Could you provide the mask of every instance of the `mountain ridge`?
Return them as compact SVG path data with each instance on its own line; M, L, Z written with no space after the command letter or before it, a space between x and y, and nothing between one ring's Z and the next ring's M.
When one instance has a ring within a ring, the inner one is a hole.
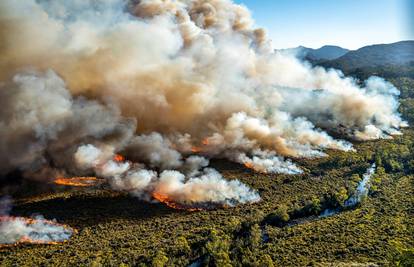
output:
M299 58L303 59L316 60L332 60L344 55L350 51L349 49L343 48L339 46L331 45L325 45L317 49L309 48L304 46L300 46L293 48L291 48L276 50L282 53L290 53L294 54Z
M362 47L356 50L350 51L344 55L335 59L317 62L313 62L321 65L325 67L329 67L338 68L343 70L347 70L368 67L376 67L393 65L398 66L411 64L414 60L414 40L408 40L387 44L376 44Z
M303 46L292 48L276 50L276 52L293 54L300 59L309 61L313 64L331 68L337 68L345 71L354 69L370 67L393 66L407 65L413 63L414 65L414 40L404 40L399 42L384 44L376 44L365 46L355 50L349 50L339 46L327 45L317 49L308 48Z

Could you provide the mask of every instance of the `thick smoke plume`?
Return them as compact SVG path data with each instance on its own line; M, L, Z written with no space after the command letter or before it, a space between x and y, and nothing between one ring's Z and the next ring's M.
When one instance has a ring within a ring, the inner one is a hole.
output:
M256 29L248 9L229 0L134 1L120 0L87 0L83 1L43 0L2 0L0 4L0 103L0 173L6 173L19 168L28 177L52 176L66 172L80 175L94 172L107 178L116 189L127 190L144 198L154 192L162 193L179 202L197 202L244 203L258 200L258 195L237 181L226 181L215 171L207 168L209 158L226 158L265 173L301 173L293 158L325 156L324 149L352 150L350 142L333 139L324 129L344 133L348 138L363 140L386 138L399 133L399 128L406 125L398 113L397 90L390 83L373 76L359 86L358 81L343 76L341 72L311 66L293 57L273 52L271 43L263 29ZM131 161L118 162L111 159L115 152L124 155Z

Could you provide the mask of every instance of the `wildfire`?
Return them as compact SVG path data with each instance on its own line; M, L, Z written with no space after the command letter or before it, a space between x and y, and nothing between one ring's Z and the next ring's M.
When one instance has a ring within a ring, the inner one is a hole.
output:
M254 167L254 165L253 164L249 162L245 162L244 165L246 167L250 169L253 169Z
M173 201L166 195L161 193L155 192L152 195L154 199L155 199L171 208L181 210L185 210L194 212L195 211L201 211L204 209L200 208L192 207L179 204Z
M119 154L116 154L113 158L114 161L119 162L123 162L125 159L125 157Z
M194 153L198 153L202 151L202 148L201 147L193 146L191 149L192 152Z
M69 226L57 223L54 221L43 219L42 217L38 218L31 218L7 216L0 216L0 227L8 229L8 230L4 235L0 237L0 247L16 246L23 243L30 244L45 244L52 245L64 243L77 231Z
M96 185L103 180L95 177L73 177L67 178L59 177L54 180L54 183L60 185L72 186L83 187L95 186Z
M199 153L203 151L203 147L201 146L192 146L191 149L192 152L195 153ZM209 145L209 141L208 138L206 138L202 140L201 143L204 147L205 146Z
M209 141L208 138L206 138L202 140L202 144L206 146L207 145L209 145Z

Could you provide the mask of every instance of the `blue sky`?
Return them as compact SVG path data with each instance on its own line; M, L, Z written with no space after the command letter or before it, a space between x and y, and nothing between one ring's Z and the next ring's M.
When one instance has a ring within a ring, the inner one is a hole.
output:
M351 49L356 49L365 45L396 42L402 40L414 39L414 23L413 19L414 13L414 0L257 0L235 0L235 2L243 4L250 9L257 26L266 28L275 48L285 48L303 45L308 47L317 48L327 44L340 46Z

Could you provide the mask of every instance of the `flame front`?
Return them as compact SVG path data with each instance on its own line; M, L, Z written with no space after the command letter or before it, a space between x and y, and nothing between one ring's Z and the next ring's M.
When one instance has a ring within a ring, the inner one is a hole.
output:
M59 177L54 180L54 183L60 185L72 186L83 187L88 187L97 185L102 179L99 179L95 177L73 177L67 178Z
M206 138L202 140L202 144L206 146L209 145L209 141L208 138Z
M54 221L48 220L41 218L31 218L8 216L0 216L0 226L8 228L8 234L12 236L12 239L6 235L4 238L0 238L0 241L5 243L0 243L0 247L16 246L23 243L32 244L44 244L51 245L60 244L66 242L77 230L67 225L57 223Z
M119 154L116 154L113 158L114 161L119 162L123 162L125 159L125 157Z
M200 147L195 146L191 147L191 152L196 153L200 153L202 150L202 148Z
M165 194L157 192L154 192L152 195L154 199L158 200L159 202L163 203L169 207L174 209L192 211L200 211L204 210L202 208L198 208L182 205L177 203L172 200Z
M202 151L204 150L203 146L208 146L209 145L209 141L208 138L204 138L201 142L201 144L202 146L192 146L191 148L191 152L196 153L204 152Z
M254 165L253 164L249 162L245 162L244 165L246 167L250 169L253 169L254 167Z

